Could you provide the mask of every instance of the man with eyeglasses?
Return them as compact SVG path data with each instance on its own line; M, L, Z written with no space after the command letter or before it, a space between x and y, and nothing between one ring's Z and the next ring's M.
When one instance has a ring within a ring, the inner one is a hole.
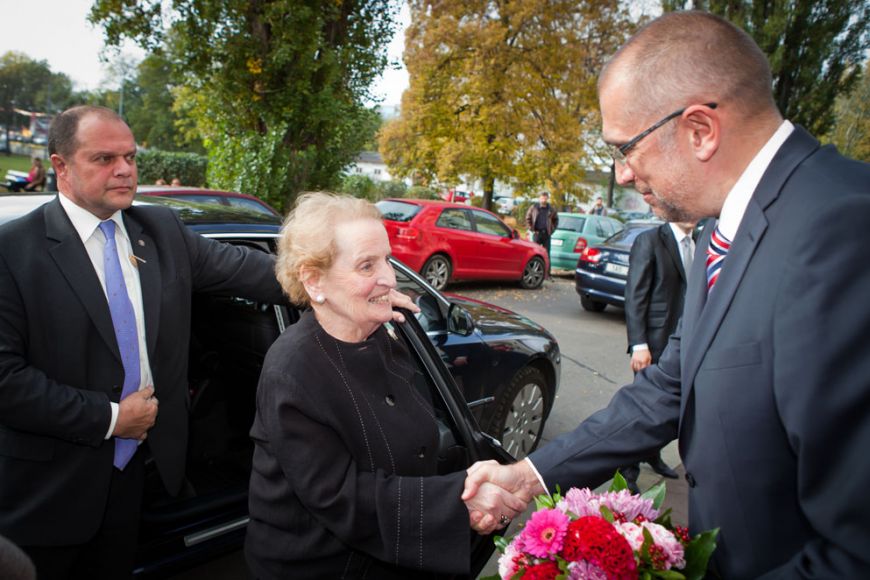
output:
M472 497L481 481L491 480L525 498L556 486L595 486L607 480L618 466L637 461L677 437L686 473L691 533L719 527L718 546L710 562L711 576L726 578L870 578L870 501L870 464L864 455L870 446L870 342L866 339L870 321L870 268L863 267L870 241L870 166L846 158L782 118L772 98L770 66L751 37L725 20L701 11L667 13L641 29L607 64L598 82L604 141L611 146L618 183L634 186L662 219L679 223L713 217L699 240L689 273L683 316L658 363L643 369L604 409L522 461L504 468L489 462L471 467L464 498Z

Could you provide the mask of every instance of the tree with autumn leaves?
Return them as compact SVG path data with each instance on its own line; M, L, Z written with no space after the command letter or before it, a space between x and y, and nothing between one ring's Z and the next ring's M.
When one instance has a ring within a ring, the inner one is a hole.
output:
M412 22L406 33L405 60L411 83L403 95L401 116L381 129L380 151L393 172L421 183L457 183L468 175L484 182L485 205L490 208L495 180L510 181L517 192L533 192L543 187L551 191L558 206L566 193L582 192L585 169L590 166L599 130L596 83L602 63L625 41L635 27L623 4L614 0L409 0Z

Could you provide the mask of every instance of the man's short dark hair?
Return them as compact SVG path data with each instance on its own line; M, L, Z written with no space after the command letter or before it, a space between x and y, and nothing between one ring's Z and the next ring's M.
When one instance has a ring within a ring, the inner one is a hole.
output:
M539 196L545 196L549 198L550 195L548 191L541 191L539 194Z
M76 140L76 134L80 120L91 113L105 118L125 122L115 111L104 107L87 105L81 105L66 110L55 117L50 126L48 140L48 149L49 155L58 154L65 157L73 156L79 145Z

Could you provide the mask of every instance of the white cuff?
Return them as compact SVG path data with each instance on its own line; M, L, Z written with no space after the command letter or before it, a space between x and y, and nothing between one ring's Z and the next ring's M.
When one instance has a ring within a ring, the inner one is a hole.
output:
M540 484L547 494L548 495L550 494L545 482L538 471L534 465L531 461L529 457L527 457L523 460L526 461L530 467L537 478Z
M119 403L110 402L111 414L112 414L108 431L104 438L107 440L111 438L118 418L119 412Z
M648 344L644 343L640 343L642 344L633 345L631 351L632 349L632 354L633 353L640 350L649 350Z

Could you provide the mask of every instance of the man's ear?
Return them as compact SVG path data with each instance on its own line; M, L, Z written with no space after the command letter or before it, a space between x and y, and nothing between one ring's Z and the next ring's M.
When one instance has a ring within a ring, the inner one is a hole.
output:
M705 162L710 160L719 148L721 137L721 122L718 111L702 105L688 107L684 113L684 119L690 130L691 146L695 156L700 161Z
M67 168L67 164L65 160L59 154L55 153L50 156L51 165L54 167L55 173L57 177L65 176Z

